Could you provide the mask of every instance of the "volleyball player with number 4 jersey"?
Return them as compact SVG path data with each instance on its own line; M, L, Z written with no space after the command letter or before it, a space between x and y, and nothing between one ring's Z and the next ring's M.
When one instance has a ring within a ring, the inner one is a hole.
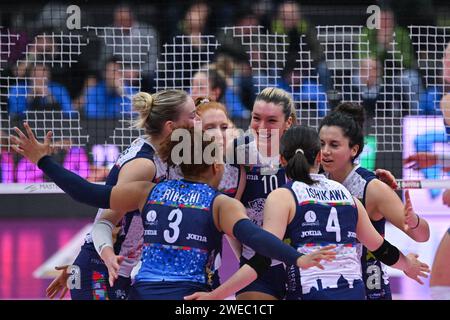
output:
M235 163L241 163L242 159L246 161L246 165L241 166L241 170L245 170L245 179L239 187L239 194L242 193L241 200L247 210L247 214L252 221L261 226L263 219L263 213L265 201L269 193L287 182L284 168L280 166L279 157L279 144L280 138L287 129L297 122L293 100L289 93L280 88L266 88L256 97L252 112L250 127L252 134L239 138L235 141ZM248 286L237 292L237 299L283 299L286 291L286 276L284 264L274 260L271 269ZM241 266L254 253L243 245L241 260ZM390 183L393 179L389 172L381 171L382 176Z
M280 238L289 237L291 246L300 252L306 254L331 245L335 245L336 258L331 261L325 261L322 266L303 269L296 266L288 266L288 288L287 299L317 300L340 299L350 299L361 300L365 299L365 287L362 280L361 265L358 247L360 241L372 251L377 258L391 266L405 271L409 276L416 280L428 272L428 265L421 263L412 253L406 257L396 248L383 239L372 226L363 205L349 193L346 188L337 182L327 179L324 175L318 174L320 163L320 143L317 132L313 128L294 126L287 130L281 139L281 162L286 171L286 175L291 181L270 193L265 203L263 228ZM209 293L195 293L185 299L219 299L246 284L256 276L253 270L243 268L218 288Z

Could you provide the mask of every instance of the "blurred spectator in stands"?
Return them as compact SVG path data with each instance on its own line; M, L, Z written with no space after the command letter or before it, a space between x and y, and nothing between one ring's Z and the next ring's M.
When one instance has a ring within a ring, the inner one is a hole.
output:
M73 31L64 31L53 28L49 22L48 26L44 24L41 28L35 30L34 35L31 42L27 44L16 63L11 66L13 76L21 78L25 77L27 69L32 65L39 63L44 63L53 67L50 69L52 79L66 88L71 98L78 96L87 73L88 69L87 64L78 53L78 48L82 52L85 39L77 36Z
M173 75L171 79L167 79L165 86L170 86L185 90L189 90L194 72L200 69L202 65L211 62L213 55L213 48L207 45L212 45L212 41L205 40L203 36L210 35L207 29L208 19L210 12L210 8L206 2L202 1L192 3L187 9L177 27L174 34L174 38L169 40L169 45L166 49L165 56L165 63L160 65L160 79L164 78L163 74L167 76L167 74Z
M121 112L131 112L131 102L130 97L138 91L137 86L134 86L130 81L134 77L131 75L127 75L131 69L120 70L124 67L119 62L119 58L113 57L107 61L104 70L104 77L101 81L88 83L89 86L85 89L84 103L81 112L87 119L117 119L121 118Z
M0 27L0 70L6 69L8 65L13 65L21 57L23 52L26 50L26 46L29 41L27 33L21 30L16 30L16 28L12 28ZM16 16L20 16L19 12Z
M213 101L220 102L225 105L232 121L240 128L247 128L250 117L250 112L243 104L239 96L234 93L233 88L232 79L227 76L224 70L219 68L216 64L211 64L208 66L202 67L202 71L196 72L193 77L191 91L191 95L194 100L199 97L208 97Z
M362 104L366 111L368 118L374 118L377 99L382 99L380 95L382 88L382 68L380 63L374 58L368 58L360 61L358 70L352 79L352 87L344 87L343 100L348 101L357 101L362 100Z
M328 110L327 96L321 84L320 85L311 74L312 73L308 67L309 63L305 61L304 64L304 68L300 69L300 65L297 66L297 61L292 57L287 62L282 74L282 77L277 86L292 94L293 99L296 104L300 104L300 110L317 111L313 114L321 118L325 116Z
M121 62L132 65L136 71L141 71L141 77L144 82L143 87L149 89L151 88L156 69L156 62L158 57L159 41L158 34L155 28L150 25L137 21L135 16L130 6L126 4L120 4L114 10L112 28L106 28L103 35L104 41L100 50L100 60L98 67L104 66L106 62L110 60L112 56L118 57Z
M30 66L39 63L52 63L55 55L60 54L59 51L58 46L55 42L55 38L53 36L53 29L48 27L37 30L33 38L32 42L28 43L23 53L17 63L13 68L14 76L21 78L26 76L27 71L29 71Z
M380 12L380 29L370 29L366 27L362 30L362 34L367 34L369 45L369 56L379 61L384 68L384 77L390 77L399 76L398 69L403 68L401 80L395 83L401 86L404 93L411 93L411 101L418 101L419 95L423 90L422 80L417 69L418 66L413 47L409 35L409 31L403 27L397 25L393 11L387 7L383 7ZM366 45L363 41L358 52L360 60L365 58Z
M316 69L321 83L326 91L330 90L332 87L331 77L326 65L322 48L317 38L317 34L314 26L310 24L306 18L302 15L300 6L297 2L291 1L285 1L280 3L277 9L276 18L272 21L271 30L273 33L284 34L287 36L287 53L286 60L292 59L296 60L300 58L299 52L308 50L311 53L312 67ZM300 46L300 39L303 34L304 36L302 42L306 44L302 49Z
M226 32L220 31L217 36L218 41L221 45L217 50L215 59L219 65L221 60L232 61L232 69L226 67L222 68L233 81L232 89L240 98L247 110L251 110L257 93L255 85L256 81L253 76L253 72L250 63L250 57L247 50L241 42L250 43L249 37L250 29L244 27L256 27L259 25L258 18L248 7L236 11L233 21L233 26L238 27L233 31L229 30ZM233 35L241 35L241 31L243 36L242 40Z
M419 106L420 114L425 115L442 115L442 111L440 108L440 102L443 96L444 95L450 93L450 41L444 50L442 61L442 74L437 76L437 85L428 87L424 93L420 97L420 101ZM438 66L437 69L441 69Z
M210 9L207 2L201 1L199 2L194 2L186 11L183 19L178 26L178 32L176 35L194 36L198 36L205 33L210 12ZM193 37L192 42L192 46L198 46L202 44L201 40Z
M241 2L241 8L238 8L238 10L247 10L253 13L258 22L258 25L264 26L264 30L269 30L273 19L273 13L275 9L275 5L274 1L268 0L248 0L244 2L243 6Z
M50 71L46 65L41 63L37 63L29 66L27 74L30 79L27 80L9 88L8 101L9 108L8 110L11 117L22 118L25 116L24 111L60 111L69 112L73 110L69 93L65 87L51 80Z
M53 28L56 30L63 30L67 29L66 23L68 16L67 9L68 5L60 3L54 1L50 1L43 6L41 10L37 15L37 18L34 24L35 28L49 28L47 27Z

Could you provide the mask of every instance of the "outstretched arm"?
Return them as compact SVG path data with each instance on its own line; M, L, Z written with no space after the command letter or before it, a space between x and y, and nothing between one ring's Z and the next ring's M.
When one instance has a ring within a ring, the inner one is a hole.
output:
M387 265L400 270L404 271L406 275L421 284L423 284L422 280L418 277L426 277L429 272L429 266L417 259L418 255L410 253L406 256L381 236L372 225L365 209L359 200L355 198L355 202L358 209L358 219L356 232L358 240L371 251L378 260Z
M185 300L208 299L224 299L252 282L269 268L271 260L263 256L271 257L285 262L291 265L293 264L303 268L307 268L312 266L316 266L322 269L321 260L333 260L336 252L330 251L335 246L328 246L306 255L300 254L293 248L285 244L275 236L252 223L245 215L245 209L240 202L229 201L224 198L218 201L224 201L218 205L224 210L222 214L219 212L217 216L223 231L231 236L231 233L244 244L248 245L258 253L252 258L224 283L213 291L208 293L202 292L198 292L186 297Z
M222 231L230 237L235 238L243 244L248 246L261 255L279 260L289 264L296 265L297 259L302 255L291 247L285 244L279 239L272 234L260 228L248 219L244 206L238 200L230 198L226 196L218 196L214 203L215 219L218 229Z
M48 132L43 144L37 141L32 130L27 123L23 123L27 134L26 136L19 128L14 128L18 136L11 136L12 141L16 144L12 146L14 150L34 163L61 188L65 192L77 201L99 208L111 208L115 210L125 212L141 208L143 199L152 188L151 182L137 182L129 183L116 187L91 183L72 172L66 169L56 162L48 155L50 152L50 142L52 133Z

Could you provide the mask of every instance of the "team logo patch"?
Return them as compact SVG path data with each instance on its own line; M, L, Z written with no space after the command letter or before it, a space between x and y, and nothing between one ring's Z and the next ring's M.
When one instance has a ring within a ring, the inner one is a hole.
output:
M147 213L146 218L148 222L154 222L156 220L157 214L155 210L151 210Z
M304 218L305 216L305 221L309 223L311 223L315 222L317 218L316 219L316 215L315 212L310 210L306 212Z

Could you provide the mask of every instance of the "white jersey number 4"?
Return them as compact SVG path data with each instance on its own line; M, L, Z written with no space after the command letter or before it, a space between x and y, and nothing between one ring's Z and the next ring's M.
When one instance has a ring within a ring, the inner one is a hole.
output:
M328 232L332 232L336 233L336 242L340 242L341 240L341 231L338 219L338 216L336 208L332 207L329 215L326 227L326 231Z

